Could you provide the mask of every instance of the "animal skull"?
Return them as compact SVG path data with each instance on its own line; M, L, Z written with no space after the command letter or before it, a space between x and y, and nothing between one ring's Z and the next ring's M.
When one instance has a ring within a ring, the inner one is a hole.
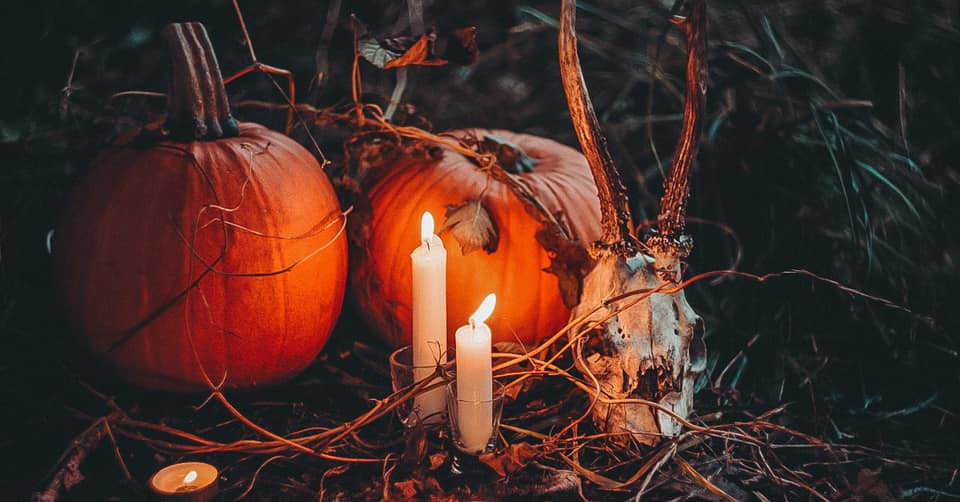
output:
M687 303L682 289L671 293L653 293L637 302L633 292L665 288L680 281L680 261L691 252L692 242L684 233L685 207L689 192L689 176L698 152L701 127L706 101L706 1L694 0L687 16L674 18L686 35L688 48L686 94L680 134L657 220L657 232L646 241L654 257L638 253L625 189L609 152L587 90L577 50L575 0L562 0L558 44L561 78L574 128L597 185L601 212L601 239L595 245L595 267L585 276L578 306L572 311L576 319L589 313L589 318L572 332L576 365L589 379L595 378L601 394L592 411L598 428L612 434L615 442L656 444L662 436L677 435L682 425L663 409L669 410L677 417L686 418L692 409L695 380L706 365L700 318ZM633 398L657 403L659 407L639 402L621 402Z
M642 253L627 259L614 252L600 252L594 269L585 277L580 303L574 310L573 318L604 304L570 334L575 337L587 330L587 336L580 337L575 358L580 371L597 379L603 398L615 400L637 398L655 402L686 419L692 408L695 381L706 365L706 355L702 335L702 320L689 305L682 290L671 294L656 293L627 308L622 308L636 298L632 296L606 305L608 299L633 291L654 289L664 284L655 272L654 259ZM616 434L614 440L623 443L634 439L643 444L654 445L664 436L676 436L681 430L681 424L669 415L646 404L612 404L601 401L596 403L593 413L594 421L601 430Z

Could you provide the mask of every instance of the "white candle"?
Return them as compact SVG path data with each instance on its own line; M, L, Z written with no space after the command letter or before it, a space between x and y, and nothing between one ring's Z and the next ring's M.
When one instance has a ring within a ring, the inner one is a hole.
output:
M152 491L161 496L163 500L204 501L211 500L217 493L217 481L219 474L217 469L212 465L201 462L185 462L168 466L155 473L148 482Z
M478 309L469 319L468 324L461 327L456 331L457 400L458 420L461 442L466 450L475 453L481 453L485 448L493 433L492 393L493 389L491 348L491 330L484 322L492 313L496 300L495 294L490 294L484 300Z
M446 252L440 238L434 234L434 220L430 212L424 212L421 221L421 245L412 252L412 324L414 380L419 381L430 376L435 370L438 363L446 362L447 340L446 317ZM418 395L415 399L414 410L422 419L429 416L427 422L437 422L441 417L441 413L445 408L445 395L442 387Z

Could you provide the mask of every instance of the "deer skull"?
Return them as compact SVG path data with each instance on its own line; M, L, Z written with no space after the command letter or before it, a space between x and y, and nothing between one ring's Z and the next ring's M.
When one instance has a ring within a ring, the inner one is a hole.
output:
M692 408L694 385L697 377L705 368L705 350L702 338L702 321L688 304L682 290L671 294L656 293L624 309L635 297L629 296L620 301L608 304L606 300L626 293L657 288L663 284L655 272L653 258L641 253L627 259L615 253L601 253L593 270L585 277L580 304L573 311L574 318L601 305L605 305L583 322L572 336L588 331L577 349L577 365L581 372L597 379L603 398L615 400L637 398L656 402L681 417L687 417ZM620 442L629 441L631 437L644 444L655 445L662 435L673 436L680 432L680 424L669 415L646 404L608 404L600 400L595 406L593 416L599 429L612 433L630 433L614 438Z
M680 281L680 264L692 247L692 241L684 232L685 214L690 172L697 155L702 118L706 102L706 24L704 0L692 0L689 16L673 19L683 28L688 46L686 96L679 140L661 203L656 232L646 242L653 257L638 252L625 189L611 157L587 91L578 56L575 25L576 9L575 0L562 0L558 48L562 81L574 127L597 186L601 212L601 240L594 245L595 266L584 278L580 301L573 313L576 319L593 312L571 335L576 343L575 360L579 370L598 385L600 396L592 412L598 428L614 435L612 440L623 443L633 440L646 444L656 444L662 435L678 435L682 424L662 409L670 410L676 417L686 418L692 408L695 381L706 365L701 320L688 304L681 287L659 293ZM658 290L635 302L640 291ZM637 402L616 402L637 398L660 406Z

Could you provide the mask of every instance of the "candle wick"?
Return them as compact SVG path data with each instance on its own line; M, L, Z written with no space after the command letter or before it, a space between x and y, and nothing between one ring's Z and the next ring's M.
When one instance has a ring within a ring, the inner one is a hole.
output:
M428 252L431 251L431 242L430 244L431 239L429 237L422 242L426 245Z
M475 331L476 329L476 323L475 319L471 318L470 317L469 322L471 329Z

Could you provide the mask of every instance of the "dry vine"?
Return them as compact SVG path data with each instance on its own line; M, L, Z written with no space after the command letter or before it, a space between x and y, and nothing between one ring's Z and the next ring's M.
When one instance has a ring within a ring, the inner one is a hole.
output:
M784 407L777 408L753 420L711 424L684 419L656 403L639 399L612 400L600 392L588 375L580 376L561 366L562 361L569 361L571 350L588 329L568 340L568 334L593 314L612 306L611 314L627 309L654 294L677 292L697 282L719 276L748 278L759 282L795 275L806 276L891 308L903 308L885 300L848 288L805 271L796 271L760 276L727 270L702 273L677 284L666 281L656 288L633 292L608 299L523 354L495 353L495 376L511 389L514 396L520 396L529 380L545 385L554 380L570 383L570 389L580 393L590 401L589 407L577 409L580 417L567 423L558 431L536 430L537 416L505 417L503 443L500 451L482 459L492 465L498 465L498 457L515 455L518 449L534 447L526 463L566 466L601 489L610 491L641 490L668 463L673 461L696 482L713 491L691 468L691 464L701 455L696 448L709 438L717 439L731 447L752 449L759 458L784 448L808 448L822 452L830 458L871 454L867 449L832 444L772 422ZM390 445L379 445L362 437L363 430L383 419L388 419L396 407L415 396L444 384L440 367L433 376L379 400L368 411L334 427L315 427L284 433L273 432L257 424L234 406L217 384L210 382L212 391L206 401L215 400L244 425L264 439L244 439L228 442L216 441L191 432L166 425L139 420L122 411L110 400L103 398L114 408L110 415L98 418L96 424L111 426L117 434L145 443L158 450L184 455L227 453L263 456L268 463L280 455L292 458L302 455L312 456L340 465L363 463L390 464L394 451ZM626 402L656 407L681 422L686 431L631 461L640 465L630 473L611 477L608 471L622 461L612 461L634 449L615 446L612 433L600 432L581 434L578 427L597 403L617 404ZM764 475L799 489L818 499L830 499L808 484L808 480L784 467L761 464L756 466ZM592 457L601 452L612 464L588 466L577 460L589 452ZM524 364L530 365L529 369L517 369Z

